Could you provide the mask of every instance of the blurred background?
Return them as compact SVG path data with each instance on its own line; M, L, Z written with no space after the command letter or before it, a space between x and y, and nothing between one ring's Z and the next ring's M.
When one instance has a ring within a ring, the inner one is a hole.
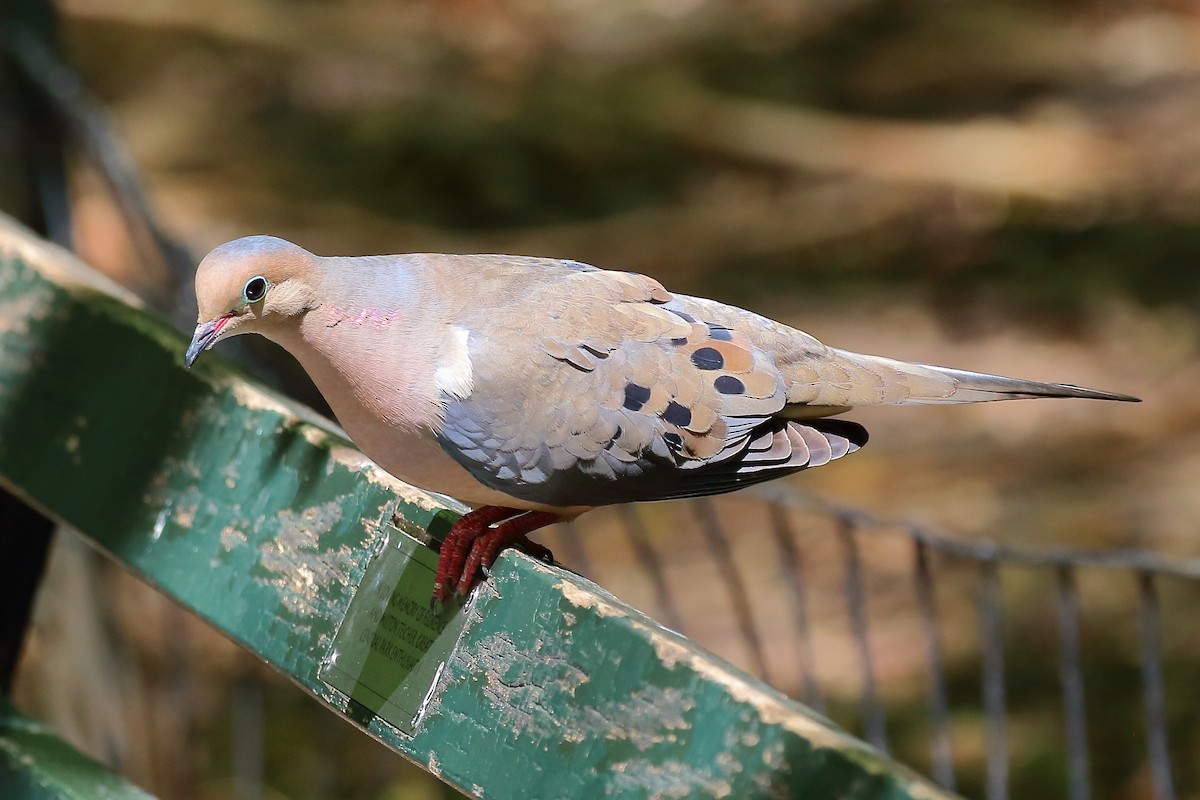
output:
M698 508L683 502L596 512L542 537L562 561L733 662L971 796L1063 797L1081 775L1070 742L1083 736L1091 794L1109 798L1200 796L1199 608L1200 488L1200 3L984 2L970 4L784 0L409 0L59 0L56 55L4 18L7 71L0 86L0 160L29 150L31 132L13 121L14 96L39 92L68 131L66 231L79 253L189 331L194 322L189 269L208 248L241 234L274 233L322 254L504 252L563 257L654 275L675 291L711 296L787 321L842 349L1139 394L1142 405L1050 401L854 412L873 438L854 458L780 482L780 493L742 493ZM62 535L54 552L19 681L17 703L149 790L170 798L435 798L454 794L367 739L146 587ZM314 401L281 354L262 342L240 353L249 369ZM989 567L994 542L1026 554L1072 549L1065 565ZM0 209L28 218L30 199L13 170L0 165ZM1006 727L997 728L984 672L1001 643ZM921 530L966 545L969 557L913 546ZM1078 567L1087 553L1139 550L1116 568ZM20 0L35 30L52 31L43 3ZM1075 673L1068 643L1071 607L1080 610ZM1161 653L1161 702L1155 703L1149 653ZM1004 781L987 763L1003 751Z

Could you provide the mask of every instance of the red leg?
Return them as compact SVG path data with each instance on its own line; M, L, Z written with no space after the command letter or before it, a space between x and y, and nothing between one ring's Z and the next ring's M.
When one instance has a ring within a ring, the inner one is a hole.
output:
M502 549L522 542L530 532L558 521L560 516L550 512L531 511L501 524L481 535L475 540L460 576L457 587L457 593L464 597L480 580L478 573L480 567L489 570Z
M492 506L483 506L463 516L453 524L441 547L433 594L434 605L444 601L448 589L457 582L462 574L463 563L475 542L492 524L521 513L521 510Z

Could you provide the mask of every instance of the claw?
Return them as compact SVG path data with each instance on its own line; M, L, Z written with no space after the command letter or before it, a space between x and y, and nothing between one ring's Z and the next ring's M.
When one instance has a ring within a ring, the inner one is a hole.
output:
M441 546L433 594L434 599L441 602L446 599L449 589L459 583L464 569L464 561L476 542L489 528L491 524L521 513L519 510L490 506L485 506L463 516L453 524Z
M551 565L555 563L552 551L547 547L531 540L525 535L514 545L522 550L529 556L546 564Z
M535 557L552 563L553 556L548 549L528 540L527 534L531 531L557 521L560 517L554 513L485 506L463 516L451 528L441 548L434 592L434 600L441 602L453 586L455 597L461 601L466 598L482 577L489 576L494 561L501 550L512 545L524 546L532 550Z
M433 613L440 616L445 611L446 605L446 593L447 585L444 581L436 583L429 602L429 610Z

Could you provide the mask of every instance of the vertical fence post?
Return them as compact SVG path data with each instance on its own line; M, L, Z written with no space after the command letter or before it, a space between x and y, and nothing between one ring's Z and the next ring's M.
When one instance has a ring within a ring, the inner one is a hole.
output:
M931 564L927 544L919 538L914 538L914 576L916 592L926 638L926 644L930 673L930 686L929 709L931 725L931 758L933 777L944 786L953 791L955 787L955 778L948 726L948 697L945 674L941 659L942 633L938 620Z
M843 546L846 568L846 595L851 627L858 650L862 676L863 692L862 702L865 738L883 752L888 753L886 725L886 716L878 696L870 644L861 562L853 522L847 518L839 518L839 533Z
M824 700L817 675L814 651L811 638L803 564L789 519L787 507L780 503L772 503L770 507L772 524L771 528L780 552L782 573L788 588L797 630L798 652L805 703L822 714L825 710Z
M997 566L993 561L980 562L981 586L979 616L980 636L983 653L983 695L987 724L987 800L1006 800L1008 796L1008 759L1006 705L1004 677L1004 652L1002 634L1001 590Z
M1071 800L1088 800L1090 792L1084 691L1081 660L1079 596L1073 569L1068 565L1057 567L1056 573L1060 652L1060 669L1068 745L1068 795Z
M1141 667L1146 718L1147 752L1152 774L1154 800L1174 800L1175 795L1167 736L1165 694L1162 675L1161 652L1161 623L1155 576L1151 572L1143 571L1138 574L1140 644Z
M725 531L718 518L714 504L706 498L700 498L693 505L697 520L732 601L734 614L750 656L753 670L760 679L768 680L766 658L756 628L745 583L737 569Z
M650 541L650 537L635 508L631 505L619 505L616 510L621 518L626 535L629 540L639 564L646 572L654 589L656 603L662 615L662 622L669 628L682 633L684 629L682 619L675 605L667 584L662 561Z

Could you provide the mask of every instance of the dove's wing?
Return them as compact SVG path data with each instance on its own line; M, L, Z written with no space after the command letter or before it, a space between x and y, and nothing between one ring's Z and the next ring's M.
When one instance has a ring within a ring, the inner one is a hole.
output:
M458 315L468 332L473 381L469 392L445 398L444 426L438 437L443 449L484 484L525 500L552 505L591 505L720 493L822 464L859 448L867 433L855 423L823 419L858 405L960 403L1043 396L1133 400L1126 396L1063 384L1043 383L900 361L830 348L808 334L749 311L706 299L668 293L657 281L644 275L606 271L575 262L472 256L488 306Z
M829 420L802 422L776 418L786 404L786 382L770 353L757 346L741 325L715 322L691 312L702 310L688 298L675 298L654 280L637 274L581 269L574 265L549 280L543 272L528 294L499 312L468 321L472 383L462 397L446 396L441 447L485 485L528 501L560 506L591 505L719 493L821 464L857 449L867 440L864 429L853 423ZM748 323L761 318L744 311Z
M754 346L769 354L785 380L787 406L780 415L796 418L830 415L861 405L955 404L1042 397L1068 397L1123 401L1136 401L1130 396L1066 384L1041 382L903 361L828 347L808 334L752 312L707 299L677 296L677 301L692 314L708 321L745 331Z

